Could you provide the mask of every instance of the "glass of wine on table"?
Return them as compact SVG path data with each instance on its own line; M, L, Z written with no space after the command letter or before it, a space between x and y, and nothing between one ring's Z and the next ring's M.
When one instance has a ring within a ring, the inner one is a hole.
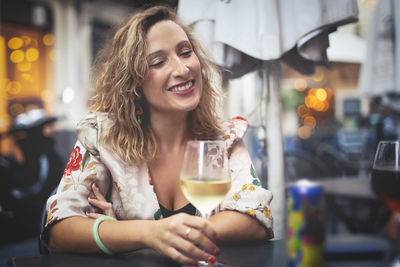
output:
M397 236L393 247L392 262L392 266L400 266L400 141L380 141L378 145L374 161L371 177L371 184L372 188L375 193L393 213L395 217L397 230L396 228Z
M224 141L188 141L186 147L180 177L180 186L182 191L185 196L200 212L203 218L209 219L211 213L222 201L230 189L231 185L231 181L229 173L228 162L228 157ZM199 266L207 266L208 262L199 262ZM215 263L210 266L225 266L221 263Z

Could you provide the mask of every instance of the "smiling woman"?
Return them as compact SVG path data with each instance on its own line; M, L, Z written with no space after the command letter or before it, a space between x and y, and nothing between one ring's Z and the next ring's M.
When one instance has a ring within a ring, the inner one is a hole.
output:
M247 120L239 117L226 121L220 119L217 104L221 95L218 69L208 58L188 27L181 23L173 11L165 7L154 7L135 14L116 32L110 48L104 49L102 59L98 61L96 89L90 114L79 123L77 132L78 140L56 194L48 199L47 206L48 214L47 223L41 235L42 240L52 252L97 253L124 253L143 248L150 247L180 263L197 265L198 261L214 262L219 254L218 242L264 240L273 237L272 222L269 205L272 198L272 193L261 187L248 153L242 140L248 126ZM232 185L223 202L214 210L210 220L203 219L195 208L184 196L180 188L180 175L186 143L190 140L221 140L229 150L229 169Z

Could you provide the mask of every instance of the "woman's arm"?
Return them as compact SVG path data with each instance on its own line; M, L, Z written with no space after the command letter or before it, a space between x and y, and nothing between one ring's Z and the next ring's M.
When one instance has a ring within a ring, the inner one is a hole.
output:
M273 223L270 214L269 203L272 197L270 192L262 188L256 175L249 155L246 147L244 143L241 139L237 139L232 145L229 152L230 156L230 166L232 182L232 186L231 191L222 204L222 211L212 216L210 220L217 232L221 242L256 241L261 241L269 239L273 236L272 229L268 223Z
M217 233L219 239L218 243L236 242L257 241L263 241L269 239L270 237L264 226L260 224L257 220L250 216L236 211L225 210L210 217L210 221Z
M193 264L197 260L211 260L217 253L217 248L215 244L216 237L216 233L211 223L198 217L181 214L157 221L147 220L105 221L99 225L99 235L104 245L113 252L119 253L128 252L147 247L150 247L170 257L174 260L186 264ZM87 198L90 204L102 210L104 214L96 213L88 213L88 218L80 217L76 216L67 218L56 223L51 227L49 241L50 251L55 252L92 253L102 253L94 240L92 230L94 219L106 215L116 218L111 203L107 201L94 182L92 189L94 196ZM206 249L210 253L207 253L197 247L195 243ZM187 229L191 230L187 235Z
M215 244L216 236L216 232L210 222L199 217L181 213L161 220L132 220L106 221L100 224L99 229L99 236L103 243L107 248L115 253L120 253L133 251L141 248L150 247L174 260L183 264L196 264L195 262L200 260L213 262L219 250ZM51 227L49 244L51 252L94 253L100 253L101 251L96 244L92 235L93 219L81 217L70 217L58 222ZM207 250L205 251L201 250L197 245ZM190 229L189 233L186 229Z

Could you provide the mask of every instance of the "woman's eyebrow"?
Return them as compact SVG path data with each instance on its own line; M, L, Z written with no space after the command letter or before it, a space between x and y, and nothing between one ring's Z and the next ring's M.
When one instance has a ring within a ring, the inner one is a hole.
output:
M161 55L165 55L166 53L166 51L161 49L153 52L146 56L147 59L150 59ZM190 44L189 40L181 40L176 46L176 50L178 50L182 48L184 46L189 45L191 48L191 42Z
M146 56L146 59L150 59L161 55L165 55L167 53L163 50L158 50L156 51L155 51Z
M184 46L189 45L191 48L192 46L189 40L184 40L180 42L176 45L176 49L178 50Z

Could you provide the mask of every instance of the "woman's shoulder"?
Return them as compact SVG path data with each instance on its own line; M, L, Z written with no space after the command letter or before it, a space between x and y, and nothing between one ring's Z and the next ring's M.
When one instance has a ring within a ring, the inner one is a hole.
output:
M102 131L106 128L110 126L113 120L113 116L111 114L103 112L96 112L87 114L84 118L79 121L77 125L76 132L78 140L83 144L87 144L91 147L93 146L97 146L98 140Z
M243 138L246 133L249 126L248 122L245 118L238 116L230 119L224 120L222 124L223 125L223 129L222 138L227 142L229 147L235 140Z
M112 122L113 118L113 115L109 113L103 112L94 112L88 114L82 119L78 122L77 127L78 130L86 128L89 128L98 129L100 125L108 124Z

